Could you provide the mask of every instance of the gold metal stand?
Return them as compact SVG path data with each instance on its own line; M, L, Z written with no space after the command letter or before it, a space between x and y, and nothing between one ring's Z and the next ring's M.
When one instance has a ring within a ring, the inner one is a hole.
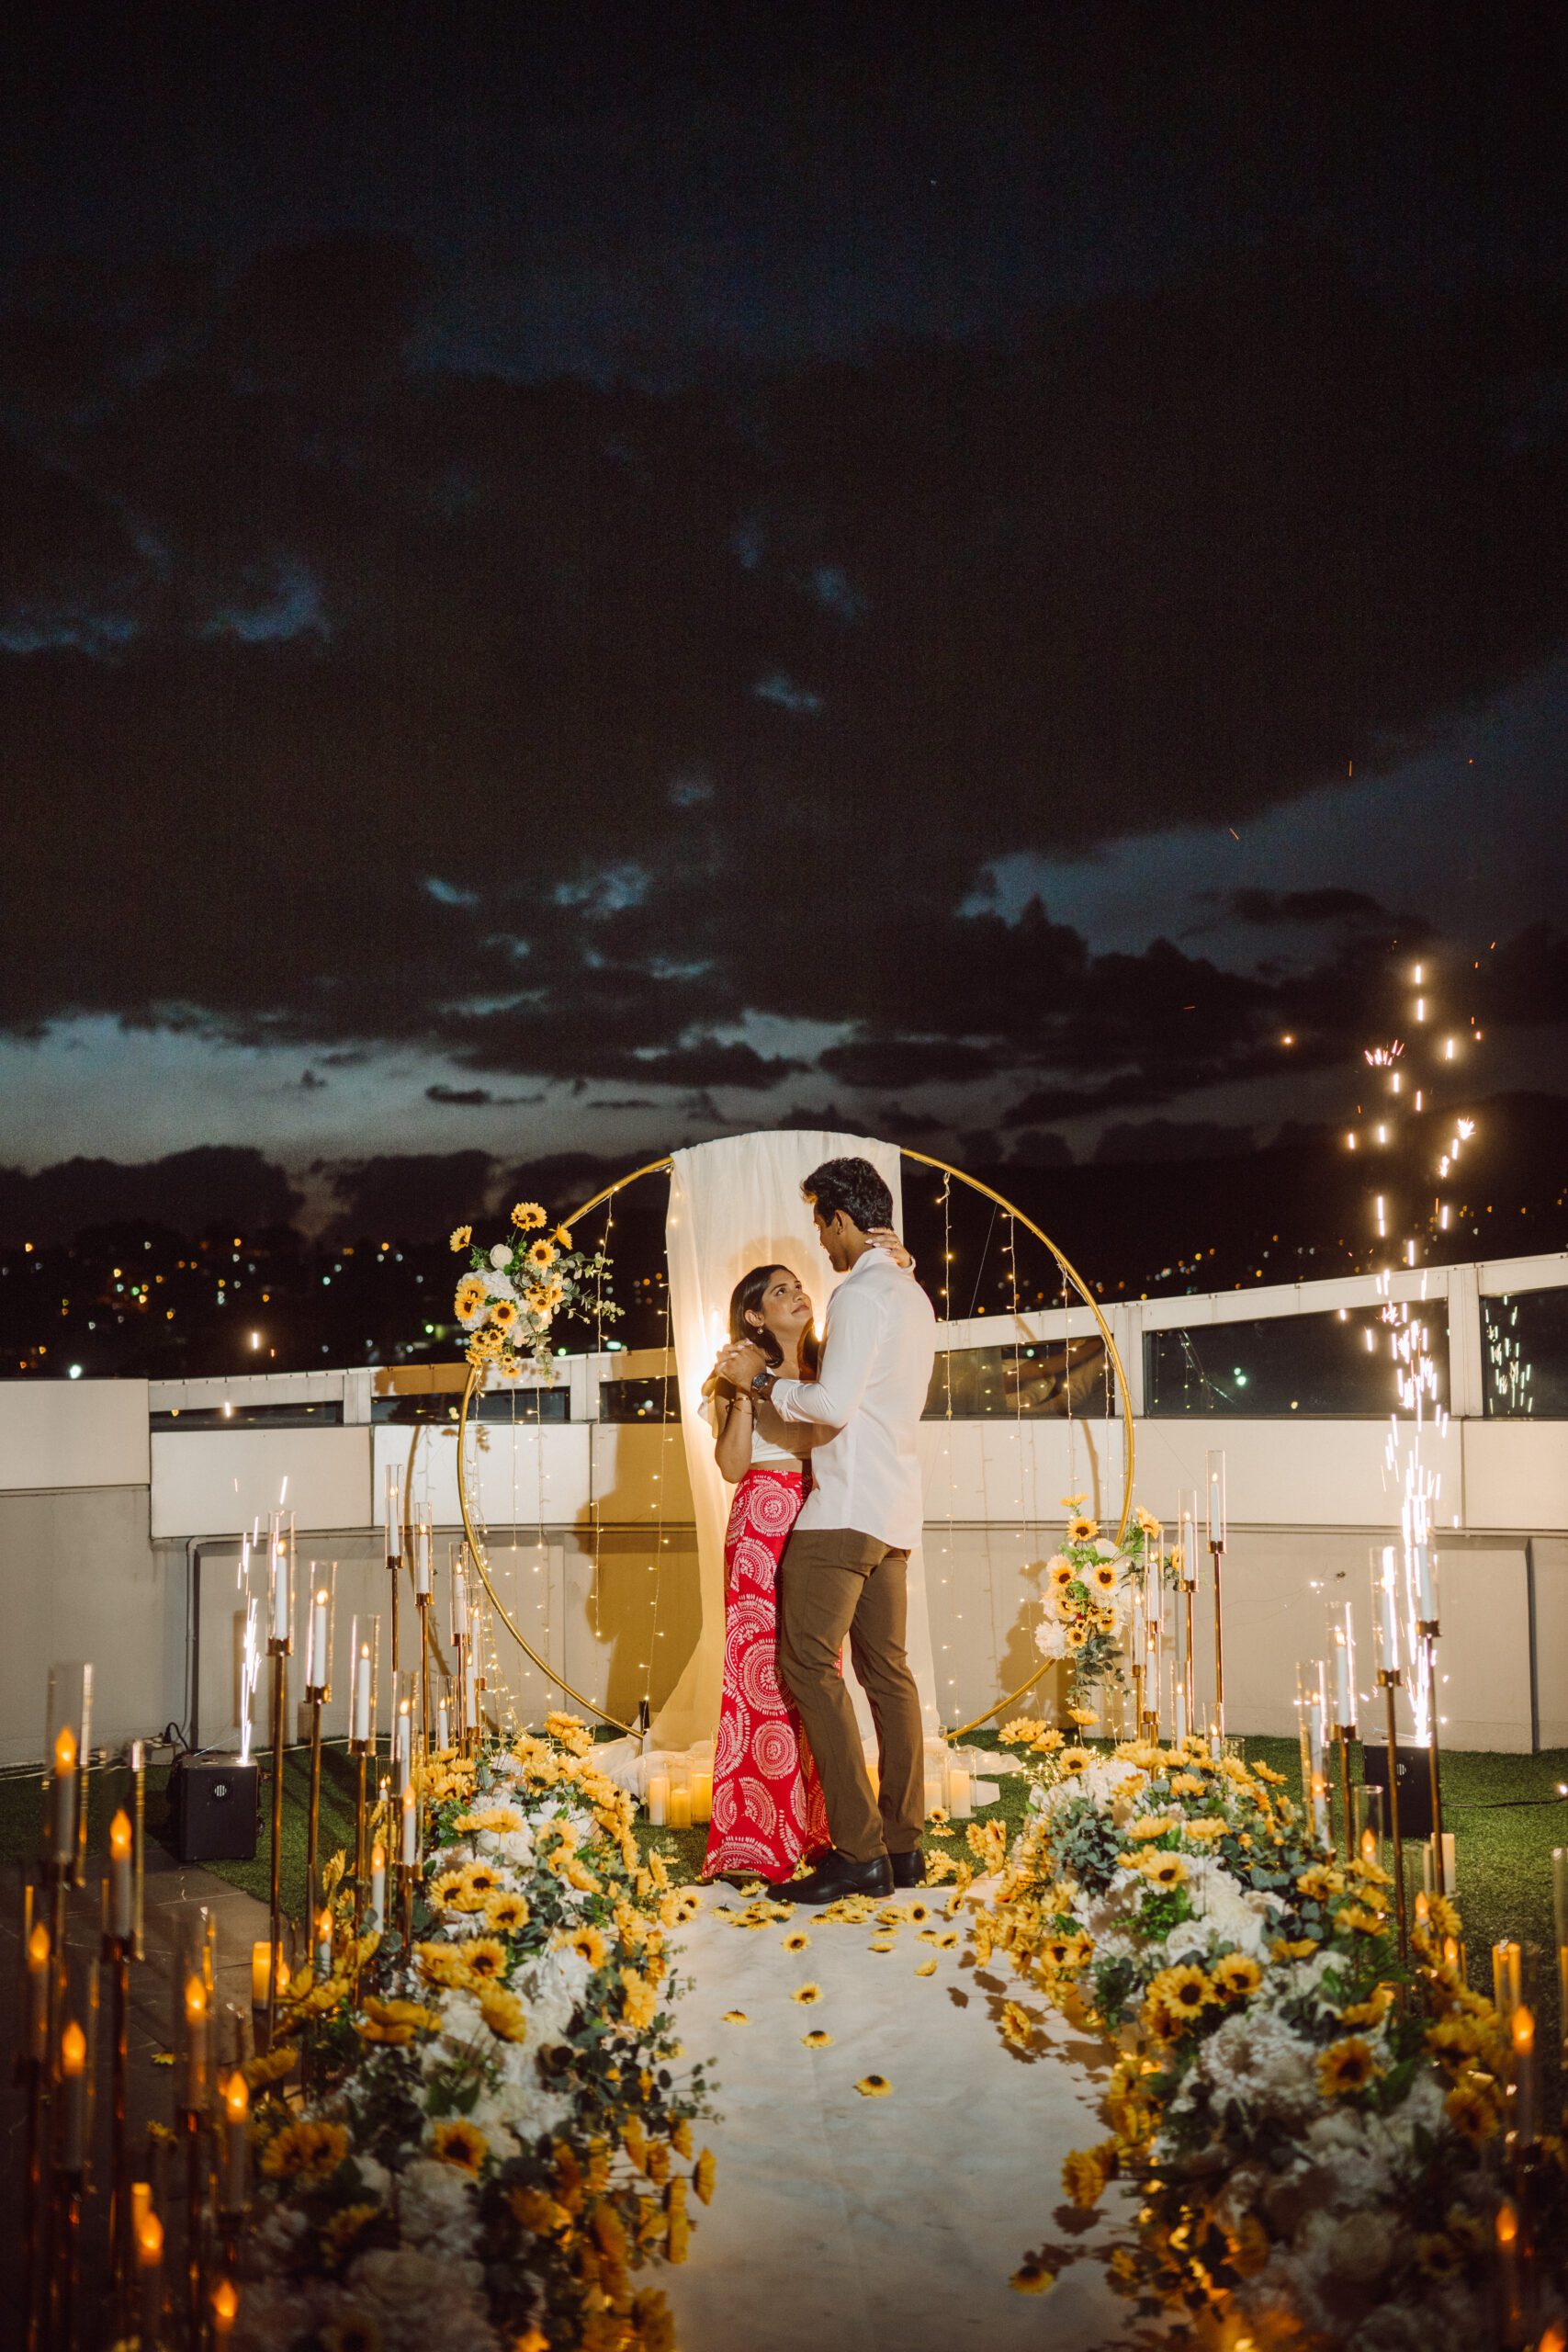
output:
M1334 1727L1334 1738L1337 1750L1341 1809L1341 1855L1348 1863L1354 1856L1354 1832L1351 1800L1349 1757L1349 1742L1355 1736L1356 1725L1337 1724Z
M318 1893L319 1820L321 1770L321 1715L326 1686L310 1686L306 1694L310 1706L310 1769L305 1894L307 1916L313 1935Z
M1402 1959L1408 1953L1408 1933L1398 1789L1398 1753L1394 1691L1403 1685L1401 1670L1378 1668L1378 1680L1385 1695L1388 1766L1388 1804L1399 1947Z

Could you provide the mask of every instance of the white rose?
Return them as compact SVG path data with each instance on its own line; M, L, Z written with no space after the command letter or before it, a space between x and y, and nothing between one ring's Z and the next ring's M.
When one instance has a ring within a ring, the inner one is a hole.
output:
M512 1248L510 1244L502 1242L495 1245L489 1253L489 1261L491 1267L499 1271L504 1271L510 1266L512 1258Z

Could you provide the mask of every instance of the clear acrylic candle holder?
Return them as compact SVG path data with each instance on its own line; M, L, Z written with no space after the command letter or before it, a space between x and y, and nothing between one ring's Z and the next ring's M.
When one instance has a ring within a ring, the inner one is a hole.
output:
M90 1661L71 1660L50 1665L46 1693L46 1788L42 1841L46 1857L54 1867L68 1871L79 1884L83 1882L86 1844L94 1668Z
M1371 1547L1370 1557L1374 1668L1380 1682L1396 1680L1401 1676L1403 1653L1398 1562L1394 1546L1387 1544Z
M305 1684L308 1691L319 1690L325 1702L332 1698L337 1562L310 1560L305 1589Z
M378 1751L378 1730L379 1715L379 1668L380 1614L355 1612L351 1624L352 1669L348 1695L351 1751L374 1758Z
M1196 1488L1181 1490L1179 1498L1176 1546L1179 1579L1183 1589L1190 1590L1196 1589L1198 1577L1198 1494Z
M1327 1693L1331 1709L1330 1723L1348 1736L1356 1728L1358 1711L1353 1604L1348 1600L1330 1605L1327 1613Z

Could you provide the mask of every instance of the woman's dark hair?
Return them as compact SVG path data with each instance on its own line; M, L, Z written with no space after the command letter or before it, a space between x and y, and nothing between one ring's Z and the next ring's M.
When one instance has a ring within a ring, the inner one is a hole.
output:
M754 1267L744 1275L732 1293L728 1313L730 1338L738 1341L750 1341L761 1349L770 1364L776 1367L783 1360L781 1347L764 1324L752 1325L746 1319L749 1312L761 1316L763 1296L775 1275L791 1273L792 1270L779 1263ZM815 1331L808 1326L798 1345L802 1370L807 1378L815 1378L818 1368L818 1351Z
M836 1158L821 1165L804 1180L801 1193L815 1204L825 1222L842 1210L863 1234L893 1224L893 1203L889 1188L872 1164L863 1158Z

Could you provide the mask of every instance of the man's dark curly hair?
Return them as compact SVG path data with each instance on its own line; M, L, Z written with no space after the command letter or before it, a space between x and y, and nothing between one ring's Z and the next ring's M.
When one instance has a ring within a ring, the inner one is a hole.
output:
M890 1189L871 1163L862 1158L845 1157L826 1161L803 1181L802 1195L813 1202L826 1221L842 1210L863 1234L892 1224L893 1205Z

